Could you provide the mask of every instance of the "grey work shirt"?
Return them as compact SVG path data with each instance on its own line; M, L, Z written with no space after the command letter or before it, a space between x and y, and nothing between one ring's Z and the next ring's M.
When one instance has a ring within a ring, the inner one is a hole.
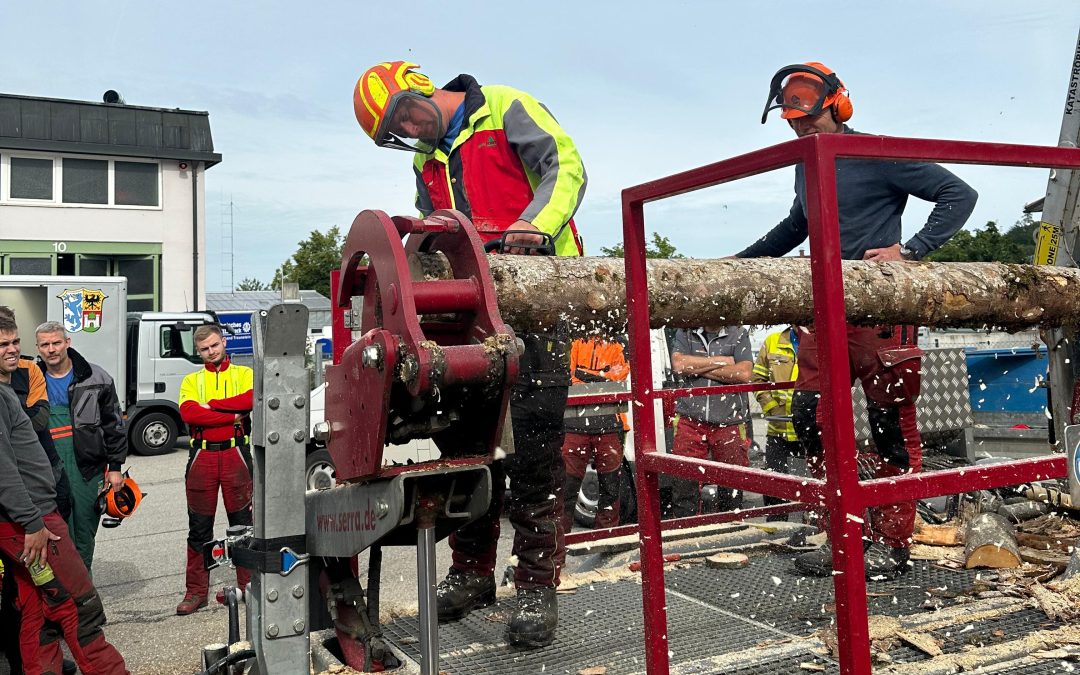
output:
M53 468L17 396L9 386L0 386L0 521L13 522L23 527L27 533L34 533L44 527L43 516L56 510L56 495Z
M703 329L680 329L676 331L672 351L673 355L678 353L690 356L732 356L736 363L747 362L752 363L754 359L747 330L741 326L726 326L717 333L707 332ZM745 422L749 417L748 397L743 394L716 395L684 397L677 399L675 410L677 414L689 417L697 421L722 426L728 426ZM690 379L689 387L715 386L723 383L703 377Z

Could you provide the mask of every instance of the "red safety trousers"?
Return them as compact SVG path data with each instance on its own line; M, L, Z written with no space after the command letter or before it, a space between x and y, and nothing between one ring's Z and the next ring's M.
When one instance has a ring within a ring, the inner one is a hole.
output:
M729 425L719 425L698 421L684 415L680 417L673 442L672 454L714 461L740 466L750 466L744 423ZM686 517L698 514L701 510L700 495L701 483L677 477L672 480L673 500L673 516ZM742 493L720 485L717 507L721 512L742 507Z
M83 675L129 675L123 657L105 638L102 628L106 621L104 609L83 562L72 542L65 521L55 511L44 517L45 526L61 539L47 543L47 562L53 572L54 580L41 587L35 585L26 567L17 563L6 566L6 573L15 575L18 591L17 605L21 614L19 633L20 650L25 675L57 675L61 672L63 655L59 640L63 638ZM25 531L20 525L5 522L0 524L0 551L8 560L18 560L23 551ZM52 627L53 623L60 628L59 635ZM13 630L6 625L3 630ZM46 628L46 620L52 623Z
M564 493L563 529L566 533L572 530L573 516L578 494L590 460L594 462L598 483L598 499L594 526L597 530L619 525L620 502L619 493L623 451L621 434L617 432L593 434L566 432L562 449L567 478Z
M247 446L237 446L218 450L193 448L190 452L185 481L189 521L186 574L186 595L206 598L208 593L209 579L202 552L203 544L212 540L219 488L230 525L252 525L252 480L250 455ZM236 567L237 586L245 591L250 580L250 571L241 567Z
M920 387L921 353L914 345L918 330L912 326L882 326L868 327L848 326L849 375L848 386L858 378L866 394L870 429L876 452L860 452L860 464L868 467L875 479L920 472L922 468L922 444L917 424L915 403ZM825 412L818 404L820 388L819 367L815 333L800 328L799 371L792 408L793 421L798 437L806 449L808 468L815 478L825 478L825 463L820 430ZM915 521L915 502L904 502L871 509L865 533L870 539L894 548L910 547ZM827 525L826 510L814 509L820 527Z

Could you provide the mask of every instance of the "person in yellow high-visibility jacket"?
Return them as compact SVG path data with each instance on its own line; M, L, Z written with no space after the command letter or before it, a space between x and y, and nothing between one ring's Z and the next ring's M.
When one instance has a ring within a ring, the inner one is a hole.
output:
M791 421L791 406L794 389L778 389L756 392L756 398L768 423L765 451L766 466L770 470L788 474L790 457L805 456ZM798 336L791 326L783 330L768 335L757 355L750 382L794 382L798 373L797 358ZM766 495L763 499L766 506L783 503L782 499ZM768 521L787 521L787 514L767 516Z

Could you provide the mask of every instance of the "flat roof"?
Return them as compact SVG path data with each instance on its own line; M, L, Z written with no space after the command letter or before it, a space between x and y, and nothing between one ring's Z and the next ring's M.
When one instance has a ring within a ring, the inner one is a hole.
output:
M0 93L0 149L99 155L116 155L162 159L201 161L209 168L222 160L221 154L214 151L208 112L131 105L120 103L101 103Z

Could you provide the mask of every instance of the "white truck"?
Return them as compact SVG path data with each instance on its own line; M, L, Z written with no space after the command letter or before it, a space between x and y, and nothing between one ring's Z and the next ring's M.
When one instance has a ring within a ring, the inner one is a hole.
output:
M193 332L200 325L217 322L214 315L207 312L127 312L127 278L121 277L0 275L0 304L13 308L20 328L24 355L35 356L34 333L37 326L46 321L57 321L65 326L73 347L86 358L104 368L114 379L121 407L125 414L131 451L144 455L172 453L178 437L184 430L177 402L182 377L201 367L201 360L194 349Z

